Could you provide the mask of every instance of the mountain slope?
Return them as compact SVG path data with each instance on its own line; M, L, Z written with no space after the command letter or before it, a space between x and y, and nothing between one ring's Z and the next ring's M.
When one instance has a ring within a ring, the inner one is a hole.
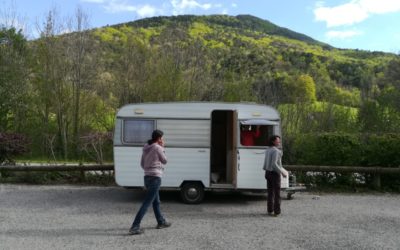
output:
M256 32L260 32L271 35L276 35L301 41L312 44L323 46L327 48L331 47L330 45L323 43L303 34L276 25L271 22L249 15L240 15L236 16L220 15L199 16L191 15L182 15L178 16L164 16L141 19L133 22L125 23L127 25L139 28L139 27L144 28L157 27L163 25L171 25L175 24L184 25L189 25L195 22L203 22L211 26L215 25L233 28L237 30L251 30ZM120 24L115 27L123 25L124 24Z
M157 98L152 92L142 94L150 88L143 87L143 93L135 93L142 88L144 82L161 86L170 84L175 91L170 96L161 98L167 100L248 100L260 102L291 103L304 99L304 95L309 95L306 99L322 101L351 106L360 106L361 94L375 96L379 94L381 89L391 85L396 81L395 77L386 77L387 71L396 72L389 65L397 65L399 58L396 54L348 49L338 49L307 36L276 25L268 21L249 15L228 16L224 15L196 16L192 15L164 16L148 18L93 30L94 38L101 44L99 50L103 52L109 64L104 66L114 78L126 76L127 68L132 67L132 76L125 77L128 85L137 80L132 101L143 100L143 95L150 95L146 100ZM298 82L302 82L303 86L299 88ZM313 90L315 84L316 97Z

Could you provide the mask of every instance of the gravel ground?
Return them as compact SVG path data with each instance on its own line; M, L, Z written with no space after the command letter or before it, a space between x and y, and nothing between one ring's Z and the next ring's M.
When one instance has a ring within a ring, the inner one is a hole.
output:
M282 215L277 218L266 216L266 196L241 193L206 193L205 201L199 205L187 205L180 203L178 191L161 192L162 210L166 218L174 224L169 228L159 230L155 228L156 223L151 208L142 222L145 234L133 236L126 235L134 215L140 205L143 192L136 190L128 190L117 187L46 186L0 185L0 250L31 249L215 249L400 249L400 195L376 194L324 194L296 193L293 200L282 200Z

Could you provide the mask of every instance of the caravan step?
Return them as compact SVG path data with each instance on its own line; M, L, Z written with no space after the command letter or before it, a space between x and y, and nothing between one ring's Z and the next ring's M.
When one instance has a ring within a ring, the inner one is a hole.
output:
M232 189L235 188L233 184L219 183L214 183L209 187L214 188L228 189Z

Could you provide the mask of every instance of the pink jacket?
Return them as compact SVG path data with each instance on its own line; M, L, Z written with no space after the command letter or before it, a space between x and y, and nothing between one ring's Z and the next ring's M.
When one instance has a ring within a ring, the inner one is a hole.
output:
M156 143L149 144L147 144L143 147L143 151L141 159L141 167L143 168L145 176L153 176L162 177L163 171L164 169L163 164L167 164L167 160L164 149L163 147Z

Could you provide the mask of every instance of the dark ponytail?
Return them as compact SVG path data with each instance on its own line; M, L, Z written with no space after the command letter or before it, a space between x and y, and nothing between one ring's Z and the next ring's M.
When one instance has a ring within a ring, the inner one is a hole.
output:
M154 130L152 133L151 139L149 141L148 139L148 144L150 145L154 143L160 138L162 137L164 133L160 130Z

